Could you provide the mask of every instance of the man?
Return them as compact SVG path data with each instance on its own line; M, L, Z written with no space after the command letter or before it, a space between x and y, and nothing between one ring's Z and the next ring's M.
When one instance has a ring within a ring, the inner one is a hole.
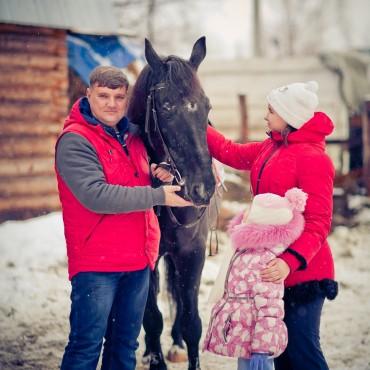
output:
M71 329L61 366L62 370L87 369L96 369L104 336L105 340L102 363L102 369L135 370L135 352L147 297L149 281L149 268L153 268L157 259L160 233L157 219L152 209L154 205L185 206L192 205L174 193L181 187L166 185L155 189L151 187L149 166L146 152L143 144L124 115L126 110L128 82L125 76L119 69L112 67L98 67L91 74L87 96L77 101L72 108L56 145L56 171L63 216L67 248L69 277L72 285L70 323ZM169 173L153 164L151 168L152 175L165 182L173 179Z

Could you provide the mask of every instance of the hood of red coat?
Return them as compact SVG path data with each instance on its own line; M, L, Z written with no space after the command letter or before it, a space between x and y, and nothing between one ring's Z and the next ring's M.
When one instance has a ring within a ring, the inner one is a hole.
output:
M325 113L321 112L316 112L313 117L302 126L302 127L288 135L288 143L301 142L323 143L326 137L332 133L334 129L334 125L332 121ZM273 140L278 141L282 141L283 139L280 133L274 131L271 136Z
M64 123L64 129L68 127L70 125L77 122L79 123L88 124L84 118L80 111L80 105L81 99L78 99L73 105L68 116L67 117Z

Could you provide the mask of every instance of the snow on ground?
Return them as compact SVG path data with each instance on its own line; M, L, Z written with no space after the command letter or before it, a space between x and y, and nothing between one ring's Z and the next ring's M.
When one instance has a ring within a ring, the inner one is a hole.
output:
M57 369L63 352L68 333L69 296L70 286L67 277L62 219L60 213L55 213L25 221L9 222L0 225L0 269L1 273L0 290L0 369ZM325 304L322 322L322 344L331 370L370 370L370 210L365 208L357 217L358 225L352 228L337 227L331 235L330 240L336 263L337 279L340 284L340 293L336 300ZM210 306L207 302L208 295L218 271L218 267L229 244L227 236L220 232L220 253L216 256L207 258L202 280L200 296L200 309L205 331ZM235 360L206 354L201 354L202 370L223 370L236 368ZM166 327L162 342L166 352L171 345L170 337L169 300L162 294L160 303L166 318ZM137 369L144 369L140 363L143 342L141 333ZM188 367L184 364L169 365L169 370L184 370Z

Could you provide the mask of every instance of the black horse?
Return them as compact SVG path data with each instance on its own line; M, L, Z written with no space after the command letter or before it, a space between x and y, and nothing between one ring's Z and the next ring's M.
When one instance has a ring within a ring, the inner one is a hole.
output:
M206 55L205 38L201 37L194 45L189 62L173 55L163 58L159 57L148 40L145 41L145 55L148 63L139 76L133 90L128 110L130 120L140 126L143 138L152 161L167 167L173 174L175 178L174 182L182 186L181 194L184 198L192 201L195 207L177 208L161 207L159 217L162 234L160 248L160 256L164 256L172 272L170 281L177 304L176 318L172 331L173 343L181 347L186 342L190 370L200 369L199 360L199 343L202 329L198 309L198 297L201 274L205 259L206 240L208 231L208 213L206 207L215 191L215 182L212 170L212 160L209 153L206 140L206 133L210 104L199 82L196 73L198 67ZM158 283L158 269L151 275L151 285L144 318L146 353L150 355L150 370L162 370L166 368L159 339L163 329L163 319L157 305Z

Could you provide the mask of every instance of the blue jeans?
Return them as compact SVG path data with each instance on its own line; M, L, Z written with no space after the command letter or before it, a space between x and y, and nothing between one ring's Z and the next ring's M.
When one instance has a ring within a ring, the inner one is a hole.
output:
M250 359L238 358L238 366L237 370L250 370ZM274 368L273 358L267 360L268 362L267 367L264 369L262 370L273 370Z
M102 363L102 370L134 370L136 365L135 351L138 346L137 339L140 331L149 288L149 267L143 270L130 272L114 272L110 273L90 272L80 272L72 278L70 325L71 329L68 343L66 347L61 366L61 370L95 370L97 366L104 337L105 338Z
M324 298L317 298L307 303L285 302L285 315L284 320L287 326L288 332L288 345L285 351L279 357L275 359L275 366L276 370L329 370L320 345L320 321Z

